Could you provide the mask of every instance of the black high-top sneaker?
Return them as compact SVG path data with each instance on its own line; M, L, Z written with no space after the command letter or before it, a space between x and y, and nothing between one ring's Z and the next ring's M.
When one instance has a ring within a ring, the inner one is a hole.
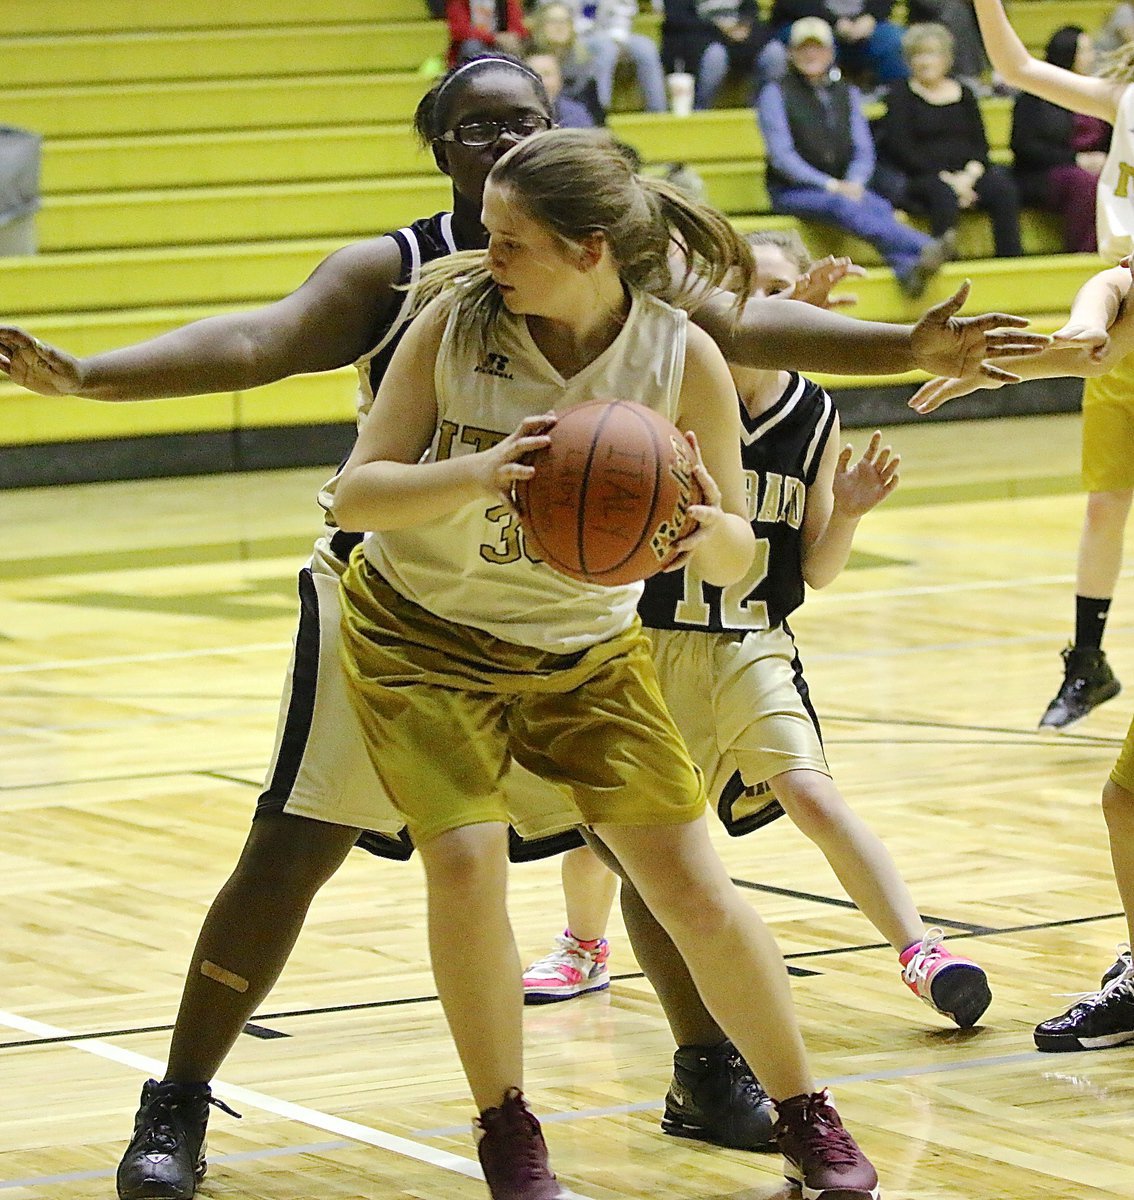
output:
M735 1046L728 1040L717 1046L681 1046L674 1053L674 1075L665 1100L665 1110L661 1125L663 1131L671 1135L704 1141L734 1149L769 1151L775 1149L772 1133L775 1116L772 1102Z
M215 1105L236 1118L240 1115L213 1096L208 1084L180 1084L149 1079L143 1086L132 1139L124 1154L117 1171L117 1189L119 1200L191 1200L206 1171L206 1134L209 1105Z
M1131 946L1121 942L1116 949L1116 960L1101 978L1100 987L1104 987L1110 982L1132 966Z
M1098 991L1084 995L1064 1013L1041 1023L1034 1029L1034 1041L1039 1050L1053 1052L1104 1049L1134 1041L1134 967L1126 966L1121 973L1111 979Z
M1069 645L1062 652L1065 670L1064 679L1056 695L1048 706L1039 724L1039 728L1064 729L1084 717L1098 706L1119 694L1121 686L1110 667L1103 650L1095 648L1078 648Z

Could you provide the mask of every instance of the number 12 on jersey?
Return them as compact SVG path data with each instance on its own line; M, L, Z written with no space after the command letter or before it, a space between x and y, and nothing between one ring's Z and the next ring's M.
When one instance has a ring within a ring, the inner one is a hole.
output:
M770 547L769 539L757 539L755 555L748 571L740 580L721 591L719 621L722 628L745 630L767 629L769 625L768 607L765 601L753 597L768 575ZM696 571L687 566L684 571L684 595L675 608L674 620L679 624L709 627L713 625L711 601L716 599L715 594L707 597L704 582Z

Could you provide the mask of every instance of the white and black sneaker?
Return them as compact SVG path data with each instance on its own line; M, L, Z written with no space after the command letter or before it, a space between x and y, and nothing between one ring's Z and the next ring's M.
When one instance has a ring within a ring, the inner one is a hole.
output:
M1108 663L1104 650L1069 646L1061 652L1064 663L1064 678L1057 693L1048 706L1038 724L1041 729L1064 729L1086 716L1095 708L1118 695L1122 688Z
M1083 995L1064 1014L1040 1023L1034 1030L1035 1045L1042 1051L1056 1052L1103 1049L1134 1041L1134 967L1128 963L1120 973L1109 980L1099 991Z

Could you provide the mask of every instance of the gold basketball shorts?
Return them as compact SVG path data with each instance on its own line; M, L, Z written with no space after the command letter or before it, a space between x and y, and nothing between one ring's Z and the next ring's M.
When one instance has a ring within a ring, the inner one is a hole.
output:
M624 633L579 653L560 655L507 642L478 629L444 620L399 595L356 549L342 583L342 659L374 767L418 846L450 830L479 822L510 822L522 830L530 826L521 810L524 788L507 791L502 783L513 761L555 787L563 798L564 823L677 824L695 820L705 808L704 784L664 705L646 639L637 621Z
M1082 480L1087 492L1120 491L1134 488L1134 354L1129 354L1105 375L1088 379L1084 389L1082 432Z

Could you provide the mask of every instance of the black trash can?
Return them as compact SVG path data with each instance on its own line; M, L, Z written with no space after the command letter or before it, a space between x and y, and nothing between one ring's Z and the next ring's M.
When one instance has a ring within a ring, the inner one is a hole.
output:
M35 215L40 206L39 182L42 138L37 134L18 128L0 125L0 256L28 255L36 253Z

